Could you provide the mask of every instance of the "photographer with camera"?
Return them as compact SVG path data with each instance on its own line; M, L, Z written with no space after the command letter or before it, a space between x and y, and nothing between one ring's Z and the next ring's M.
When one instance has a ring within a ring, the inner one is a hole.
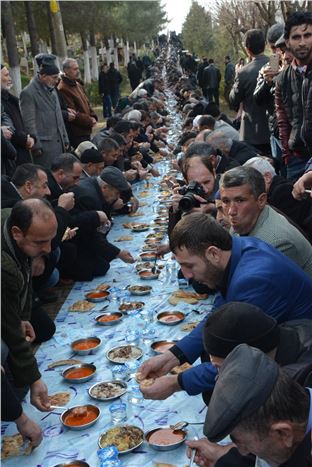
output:
M184 215L195 212L208 213L214 215L215 211L214 196L218 188L217 184L215 171L210 158L215 155L215 151L209 144L197 143L192 143L189 147L184 156L182 163L182 172L187 185L174 188L174 193L172 197L172 205L169 210L169 216L168 233L169 235L176 224ZM200 151L196 151L197 145Z

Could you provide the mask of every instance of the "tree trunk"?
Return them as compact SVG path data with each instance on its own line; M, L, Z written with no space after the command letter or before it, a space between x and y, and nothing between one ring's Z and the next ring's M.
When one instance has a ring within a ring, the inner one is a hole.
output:
M67 56L67 50L65 37L63 25L61 12L59 7L59 3L55 0L50 2L50 6L52 25L55 32L56 46L57 55L62 63Z
M34 58L39 52L39 47L38 34L36 25L33 12L33 6L31 1L24 1L25 8L26 12L27 23L30 40L32 57Z
M97 52L96 47L95 34L93 29L91 29L90 32L90 44L91 64L91 76L94 81L98 80L99 71L98 68Z
M9 1L3 1L2 6L3 32L6 40L6 44L8 55L8 60L10 68L10 72L13 84L14 92L16 96L19 96L22 88L21 84L21 80L19 58L17 47L15 29L14 25L12 12L11 5Z
M46 4L48 19L49 32L50 32L51 45L52 53L55 55L57 55L56 39L54 28L53 29L52 14L50 8L49 2L46 2Z
M87 84L91 84L90 61L89 63L89 60L88 43L85 31L81 31L80 33L82 42L84 61L84 83Z

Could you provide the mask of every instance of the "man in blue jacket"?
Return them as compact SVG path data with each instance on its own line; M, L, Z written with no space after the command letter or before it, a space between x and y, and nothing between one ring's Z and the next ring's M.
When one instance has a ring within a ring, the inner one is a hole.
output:
M232 301L246 302L257 306L280 323L293 320L312 319L312 280L296 264L274 248L258 239L250 237L233 237L208 214L192 213L182 218L171 233L170 240L170 247L180 265L185 278L193 279L219 291L215 304L215 308ZM185 362L193 363L205 352L202 337L205 318L195 329L164 354L150 359L143 364L140 370L141 378L157 378L153 385L141 388L144 396L151 399L164 399L177 391L184 390L191 396L213 389L216 372L209 361L198 365L177 376L167 375L172 368Z

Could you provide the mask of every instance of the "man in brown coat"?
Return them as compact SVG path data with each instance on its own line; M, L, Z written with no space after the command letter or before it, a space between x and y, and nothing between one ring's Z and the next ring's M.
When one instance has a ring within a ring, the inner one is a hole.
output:
M83 87L78 80L79 74L79 67L77 61L74 59L68 58L63 63L63 73L58 88L62 95L68 107L76 111L76 115L74 119L67 123L67 129L71 145L75 148L83 141L90 140L90 137L93 127L96 123L98 118L91 106L83 88Z

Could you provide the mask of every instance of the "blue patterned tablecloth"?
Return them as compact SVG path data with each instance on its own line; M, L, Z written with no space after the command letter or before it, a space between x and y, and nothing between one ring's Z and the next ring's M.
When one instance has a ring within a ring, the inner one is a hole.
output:
M96 382L112 379L111 364L105 356L107 350L115 346L125 343L125 337L130 329L142 329L146 325L139 315L126 317L116 326L106 327L97 325L94 318L104 303L98 303L92 312L80 313L67 312L70 305L78 300L84 299L84 294L102 283L110 284L117 300L110 300L108 310L116 310L121 300L129 298L133 300L137 298L145 302L144 312L149 312L154 316L160 311L174 308L167 302L170 294L179 287L176 279L177 269L169 254L166 258L164 267L157 281L141 281L136 273L135 266L123 263L119 259L112 262L111 267L106 276L86 283L76 283L56 318L57 329L54 338L40 346L36 356L40 370L51 394L62 391L69 391L72 396L68 406L95 402L101 409L100 419L90 429L82 431L74 431L64 428L60 422L60 409L49 413L41 413L30 404L28 398L24 405L25 412L42 427L44 437L41 445L28 457L12 458L3 463L8 467L51 467L62 462L77 459L84 459L93 467L100 465L96 454L99 435L112 426L108 407L110 402L96 402L88 396L88 388ZM129 404L126 393L122 398L128 405L128 423L137 425L145 431L157 426L172 424L180 420L204 421L206 408L200 395L190 398L184 391L173 395L164 401L152 401L146 400L138 406ZM116 217L109 238L112 242L122 235L131 235L134 240L117 244L122 248L127 248L136 258L140 252L146 235L151 232L133 233L121 225L126 222L141 221L150 223L157 214L160 178L151 181L148 188L139 183L134 189L140 200L147 204L138 210L144 213L144 217L134 218L127 216ZM181 467L188 463L185 445L171 452L156 452L144 442L142 446L132 453L120 457L124 467L152 467L155 462L170 463L177 467ZM61 374L65 367L47 369L52 361L75 357L85 362L93 362L97 368L97 373L93 379L83 384L67 384L62 378ZM76 339L90 336L99 336L102 340L102 347L95 355L74 357L69 344ZM155 339L179 339L186 334L179 325L167 326L154 322L156 332ZM194 306L181 302L175 308L187 314L186 321L198 321L202 318L193 311L194 308L209 309L209 300ZM141 297L130 297L125 287L129 284L150 284L153 288L152 295ZM3 423L2 428L2 435L16 433L16 428L14 424ZM202 426L189 427L189 438L202 435ZM148 345L140 343L144 350L143 361L151 356ZM141 190L149 190L149 195L145 198L140 198ZM168 164L164 163L160 166L162 174L168 170Z

